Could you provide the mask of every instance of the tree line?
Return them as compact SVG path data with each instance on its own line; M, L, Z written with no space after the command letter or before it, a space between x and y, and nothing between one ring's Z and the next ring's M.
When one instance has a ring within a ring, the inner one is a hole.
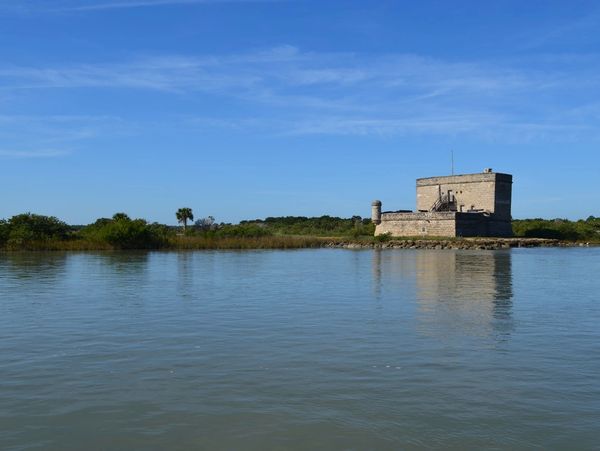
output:
M512 224L514 235L519 237L536 238L546 238L563 240L568 241L583 241L600 242L600 217L591 216L584 220L572 221L565 219L543 219L539 218L533 219L513 220Z
M124 213L116 213L110 218L100 218L86 226L73 226L55 217L25 213L0 221L0 249L35 249L54 248L91 249L155 249L180 246L183 240L198 240L211 241L227 239L258 239L270 237L298 236L305 237L331 237L363 239L373 237L374 226L369 219L358 216L347 218L327 216L313 217L293 216L248 220L242 221L238 224L217 223L212 216L201 218L190 224L194 216L191 208L180 208L174 215L182 227L174 227L141 219L133 219ZM571 221L564 219L529 219L513 221L514 235L518 237L541 238L552 238L562 240L600 242L600 218L591 216L585 220Z
M324 237L367 237L373 235L374 229L370 221L356 216L348 219L326 216L316 218L296 217L271 218L243 221L238 224L219 223L211 216L198 219L192 223L194 216L191 208L184 207L177 210L175 216L181 228L129 217L126 213L119 212L108 218L100 218L90 224L83 226L73 226L53 216L47 216L30 213L19 214L5 220L0 220L0 248L9 249L44 249L48 248L91 249L157 249L181 245L181 240L190 239L216 240L229 238L248 239L294 235Z

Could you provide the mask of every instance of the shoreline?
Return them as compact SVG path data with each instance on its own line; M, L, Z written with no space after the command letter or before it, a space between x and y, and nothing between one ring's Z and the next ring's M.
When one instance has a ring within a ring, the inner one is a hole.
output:
M278 236L276 237L264 237L228 239L178 239L160 247L134 248L124 249L95 243L76 241L38 242L31 245L0 249L0 253L70 251L68 252L123 251L182 251L205 250L275 250L298 249L392 249L455 250L496 250L516 248L528 248L551 247L556 248L579 247L595 247L600 246L599 242L581 242L539 238L407 238L391 238L383 242L376 239L357 238L302 236Z
M335 248L339 248L358 249L362 248L383 249L415 249L438 250L495 250L517 248L528 248L551 247L555 248L580 247L592 247L599 246L600 244L588 242L570 242L553 239L531 238L470 238L448 239L429 239L408 238L404 239L392 239L383 243L359 243L347 241L347 242L342 241L328 244L328 247Z

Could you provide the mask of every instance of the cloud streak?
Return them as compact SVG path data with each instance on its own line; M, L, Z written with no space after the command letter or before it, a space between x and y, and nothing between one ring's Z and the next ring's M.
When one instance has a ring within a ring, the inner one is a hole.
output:
M4 11L10 13L26 13L77 12L95 12L140 8L146 8L176 6L194 6L207 5L230 4L271 3L285 2L291 0L129 0L97 1L65 0L52 2L36 0L25 0L18 2L0 0L0 11Z
M234 108L220 116L209 116L206 111L197 114L197 120L189 122L191 126L217 129L226 124L236 130L262 130L282 134L390 135L395 134L476 134L493 139L508 133L528 139L553 135L572 139L579 135L599 135L594 125L597 117L599 98L593 92L600 92L600 59L592 55L583 60L545 55L532 70L528 61L457 62L406 54L379 55L375 56L347 53L324 53L304 52L292 46L281 46L259 51L227 55L174 55L140 58L131 62L120 62L42 67L0 66L0 90L124 90L130 95L146 96L148 92L161 96L176 96L180 102L209 95L214 98L222 98L256 112L246 117L236 115Z
M282 1L283 0L131 0L129 1L120 1L93 3L88 5L67 7L63 9L71 11L86 11L137 8L167 6L182 6L189 5L212 4L243 3L262 3Z
M536 90L560 81L560 74L527 72L503 67L448 62L410 55L401 55L377 57L361 57L350 54L325 54L303 53L294 47L282 46L265 51L237 55L213 57L168 56L138 59L129 63L108 63L46 67L0 66L0 76L5 89L66 88L125 88L159 90L178 92L207 91L252 90L259 98L270 87L269 92L285 92L290 95L341 98L363 93L381 98L391 94L397 99L423 98L466 93L490 96L523 90Z
M124 128L122 120L116 117L105 116L65 115L35 116L21 115L0 115L0 141L11 147L5 148L0 148L0 158L13 159L37 159L63 157L67 156L84 147L88 143L104 133L119 134Z
M0 149L0 158L20 159L24 159L51 158L66 156L69 152L63 149L52 149L30 150L12 150Z

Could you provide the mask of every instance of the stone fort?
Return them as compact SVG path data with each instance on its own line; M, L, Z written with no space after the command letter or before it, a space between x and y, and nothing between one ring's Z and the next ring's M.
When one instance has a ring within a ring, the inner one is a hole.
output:
M494 172L488 168L483 173L434 177L417 179L416 187L417 195L417 212L405 210L382 212L382 203L377 200L372 203L372 221L376 226L375 235L388 234L399 237L433 236L440 237L508 237L512 236L511 213L512 191L512 175Z

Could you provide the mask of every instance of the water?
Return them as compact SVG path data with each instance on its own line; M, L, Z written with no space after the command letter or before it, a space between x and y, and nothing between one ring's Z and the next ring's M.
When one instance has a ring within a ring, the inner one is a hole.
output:
M599 449L600 429L600 248L585 249L537 249L502 251L374 251L318 250L239 252L123 253L22 253L0 255L0 449L230 449Z

